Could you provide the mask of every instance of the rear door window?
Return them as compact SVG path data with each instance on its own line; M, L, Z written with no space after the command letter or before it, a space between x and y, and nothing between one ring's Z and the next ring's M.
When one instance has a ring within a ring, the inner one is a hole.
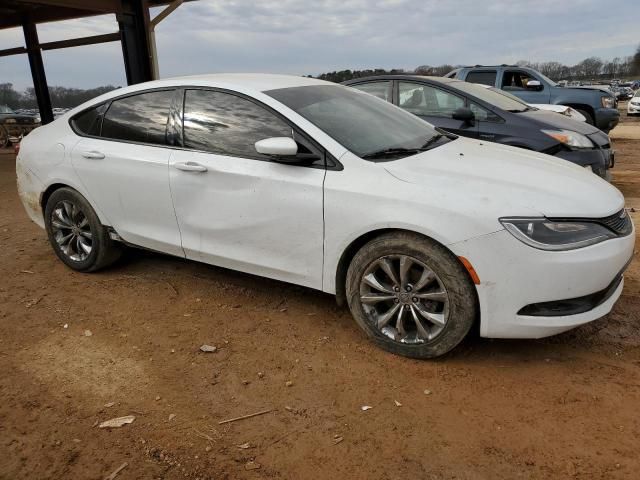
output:
M486 85L491 86L495 86L496 80L497 70L483 70L481 71L472 71L467 74L465 81L472 83L477 83Z
M105 138L159 145L167 145L166 132L169 112L174 90L163 90L161 91L152 91L113 100L103 119L101 136Z

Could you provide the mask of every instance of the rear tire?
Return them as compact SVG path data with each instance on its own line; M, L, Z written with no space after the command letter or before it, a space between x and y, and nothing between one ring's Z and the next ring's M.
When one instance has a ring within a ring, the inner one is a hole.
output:
M107 229L101 223L95 212L86 199L75 190L66 187L54 191L49 198L45 207L45 225L48 237L54 251L61 261L74 270L81 272L93 272L108 266L113 263L120 257L122 250L121 246L112 240Z
M397 232L382 235L367 243L354 257L347 272L346 283L347 300L352 314L357 323L376 344L387 351L407 357L423 359L444 355L458 345L467 335L476 320L478 312L476 292L467 272L457 258L447 249L433 240L408 232Z

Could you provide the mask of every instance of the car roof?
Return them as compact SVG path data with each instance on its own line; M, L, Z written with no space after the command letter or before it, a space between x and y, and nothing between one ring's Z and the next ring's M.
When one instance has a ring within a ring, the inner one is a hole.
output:
M88 107L119 97L133 94L147 90L178 87L185 86L221 88L240 92L251 95L276 89L316 85L338 85L334 83L303 76L255 73L221 73L217 74L207 74L175 77L136 84L113 90L88 101L71 110L67 115L72 116Z
M220 73L218 74L207 74L173 77L134 85L115 90L119 95L156 88L179 86L193 86L229 88L257 92L262 92L275 89L314 85L326 85L332 83L304 76L256 73Z
M343 82L346 85L357 83L364 81L385 80L405 80L430 81L438 83L447 84L451 83L460 82L460 80L450 78L435 76L409 75L401 75L392 74L390 75L386 75L372 76L356 78Z

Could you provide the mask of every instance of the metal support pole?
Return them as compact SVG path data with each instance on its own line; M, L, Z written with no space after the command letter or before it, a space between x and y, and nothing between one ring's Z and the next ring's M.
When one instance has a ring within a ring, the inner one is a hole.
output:
M159 71L155 33L155 27L164 19L180 6L183 2L183 0L175 0L170 4L166 8L150 21L149 28L149 39L151 55L152 70L154 79L159 79Z
M42 124L51 123L54 119L50 97L42 57L41 51L38 39L36 25L32 22L28 20L23 22L23 28L27 52L40 116Z
M130 85L152 80L153 76L151 61L151 54L148 35L149 23L149 13L146 1L136 0L121 0L123 5L123 12L117 15L121 39L127 82Z

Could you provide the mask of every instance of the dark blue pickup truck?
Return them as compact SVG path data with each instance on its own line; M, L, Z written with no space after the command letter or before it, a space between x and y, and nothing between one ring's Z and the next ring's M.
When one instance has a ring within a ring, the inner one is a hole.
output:
M619 113L616 107L615 97L603 87L561 87L553 81L535 70L525 67L504 65L496 66L478 66L457 68L444 76L469 82L489 85L506 91L531 104L552 104L569 106L577 110L586 117L587 122L606 132L614 128L619 122Z

